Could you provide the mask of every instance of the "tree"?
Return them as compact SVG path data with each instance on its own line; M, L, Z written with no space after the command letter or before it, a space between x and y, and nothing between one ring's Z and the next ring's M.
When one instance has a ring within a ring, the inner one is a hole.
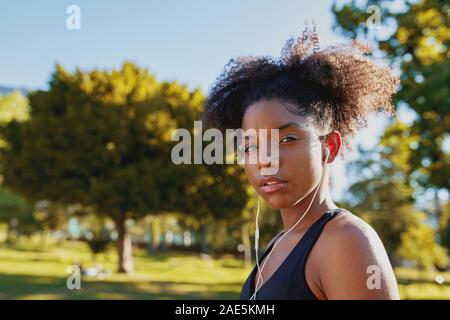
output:
M403 127L401 134L409 137L407 141L398 141L398 143L405 144L412 150L403 161L405 165L401 171L409 177L415 189L414 200L429 189L435 192L434 215L437 221L442 221L442 211L438 191L449 193L450 153L444 147L445 142L450 138L448 134L450 126L450 110L448 106L448 90L450 62L448 58L448 51L450 36L448 5L445 1L437 0L383 2L371 0L361 1L351 1L339 4L335 2L332 9L335 16L334 30L348 37L370 39L392 63L401 69L401 86L396 98L398 106L402 106L415 116L411 124ZM431 258L441 255L442 250L435 243L433 251L426 245L428 239L433 239L431 228L416 221L401 238L393 234L396 241L411 249L413 241L424 240L424 246L415 246L414 250L402 248L399 252L411 260L411 254L416 253L416 261L422 268L429 264ZM369 15L374 13L367 11L370 5L376 5L380 11L381 31L369 27ZM447 246L446 230L441 228L441 244ZM430 258L426 263L422 257L427 255L420 250L427 250ZM398 154L393 152L390 157L395 158Z
M394 265L399 264L399 258L415 261L420 268L429 268L435 265L441 267L446 265L447 259L445 250L436 243L436 234L432 227L425 223L425 214L415 208L415 190L412 185L412 179L408 173L410 165L409 161L412 150L408 147L418 138L410 135L406 124L396 120L387 127L377 146L372 150L364 150L360 148L361 157L349 165L350 174L359 178L349 187L350 195L347 201L357 214L370 223L379 234Z
M444 246L450 254L450 201L446 201L441 218L440 224L439 226L439 230L441 241L442 246Z
M65 234L64 230L66 229L69 217L69 208L65 205L57 202L53 202L48 200L43 200L35 202L33 215L33 219L35 222L35 226L34 231L40 231L42 235L42 243L45 243L46 237L46 232L51 232L49 233L61 231L62 236L59 237L58 242L59 242L65 239Z
M0 95L0 125L3 126L10 122L14 120L19 121L26 121L29 117L29 112L28 99L21 94L20 91L14 91L9 94L5 95Z
M109 216L114 220L118 233L119 272L132 272L131 243L125 224L127 218L138 218L150 212L158 212L164 204L163 190L171 173L166 163L170 160L170 132L179 125L176 118L200 110L202 101L199 91L191 92L175 83L159 83L147 70L139 68L131 63L125 63L120 70L83 72L76 70L72 75L58 65L51 79L49 91L38 91L30 94L31 118L23 123L11 121L4 132L8 144L3 150L3 162L5 169L5 183L34 201L46 199L66 204L79 204L87 206L94 206L97 212Z
M0 222L6 222L8 226L7 239L7 243L13 242L13 231L18 229L19 226L22 227L22 224L27 225L33 218L33 211L32 206L28 203L26 199L15 193L6 188L2 187L0 190Z
M413 111L416 117L412 124L406 128L410 136L416 137L414 144L410 146L413 150L408 161L411 165L408 171L418 185L425 189L445 190L448 194L450 170L450 153L444 150L444 140L449 139L450 117L450 110L448 106L448 90L450 61L448 57L448 50L450 38L448 2L439 0L407 1L392 3L385 1L349 1L342 5L334 4L332 9L335 16L335 31L352 38L361 37L371 38L388 58L401 69L401 87L397 96L397 102L402 103L408 110ZM369 17L367 11L368 5L378 5L381 10L382 33L368 27L366 22ZM392 32L386 36L389 24L394 27ZM404 4L404 10L398 10L399 4ZM439 211L439 204L435 209ZM441 212L437 212L438 219Z
M2 185L3 176L0 176L0 222L6 222L8 225L8 236L7 241L12 242L12 233L13 229L22 228L34 223L32 205L25 199L18 194L7 188ZM26 121L29 117L29 111L28 100L18 91L13 91L12 93L5 95L0 95L0 128L4 128L9 123L13 121L21 122ZM0 147L4 147L6 143L3 137L0 134Z
M425 215L421 214L417 219L414 224L401 234L402 245L399 249L399 255L406 259L415 262L420 269L432 269L437 266L441 270L445 270L448 264L448 258L444 248L436 244L434 229L424 223Z
M397 252L401 244L401 234L411 226L415 214L413 194L414 190L411 184L410 177L407 173L409 168L409 156L410 150L409 145L414 139L410 137L405 129L406 125L398 121L391 124L386 130L379 144L372 150L365 150L359 147L360 158L348 165L349 176L359 177L349 188L349 196L346 200L358 215L371 224L379 234L393 263L398 264Z
M229 166L217 165L176 165L171 162L171 150L175 143L170 139L175 128L185 128L193 132L193 121L198 118L203 106L204 97L199 90L190 91L176 82L158 82L148 71L126 62L120 70L83 72L78 70L71 74L58 65L51 78L49 90L30 93L31 118L23 123L13 121L3 130L7 144L3 149L2 161L5 168L5 182L13 189L34 201L46 199L66 205L75 204L92 208L98 214L110 217L114 222L118 233L117 246L119 261L118 272L132 272L132 246L126 223L127 219L139 219L149 214L158 214L162 212L183 212L199 219L204 228L216 218L233 216L245 202L246 198L240 191L241 176L233 173Z
M211 224L221 222L230 224L238 218L244 208L248 198L245 188L247 183L243 170L236 165L225 165L216 164L212 165L199 165L192 168L188 165L182 165L177 167L178 175L174 176L179 180L173 183L177 187L170 190L177 193L170 196L171 201L174 210L181 211L194 221L193 226L200 232L201 250L204 253L209 253L208 239L212 239L208 235Z

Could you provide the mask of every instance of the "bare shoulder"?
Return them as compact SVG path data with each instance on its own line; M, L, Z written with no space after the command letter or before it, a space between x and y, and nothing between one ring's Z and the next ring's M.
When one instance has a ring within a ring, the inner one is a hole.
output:
M352 243L356 240L363 241L370 241L373 245L377 244L382 245L381 241L378 235L374 229L366 222L354 214L347 210L342 210L336 217L326 224L325 228L324 237L328 239L328 241L334 241L338 240Z
M343 210L333 219L327 223L322 233L320 244L320 281L322 285L322 289L328 299L398 299L398 289L394 273L383 244L375 230L367 223L349 211Z

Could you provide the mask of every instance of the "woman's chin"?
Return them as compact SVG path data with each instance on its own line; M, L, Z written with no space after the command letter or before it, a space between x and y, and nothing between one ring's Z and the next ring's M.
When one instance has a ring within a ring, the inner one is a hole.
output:
M284 197L280 197L276 195L265 195L263 197L267 205L272 209L280 209L288 207L290 205L286 200Z

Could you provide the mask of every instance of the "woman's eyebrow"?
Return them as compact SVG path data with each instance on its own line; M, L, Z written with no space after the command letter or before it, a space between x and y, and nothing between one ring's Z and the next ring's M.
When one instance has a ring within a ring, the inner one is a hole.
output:
M279 130L280 130L280 131L287 128L294 127L301 129L301 126L295 122L289 122L285 124L284 124L277 128L274 128Z

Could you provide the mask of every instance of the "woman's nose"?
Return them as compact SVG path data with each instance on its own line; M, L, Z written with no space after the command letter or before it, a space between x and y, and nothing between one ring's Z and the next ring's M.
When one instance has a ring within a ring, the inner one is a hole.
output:
M260 170L260 174L263 175L272 175L277 173L279 168L280 161L279 160L279 156L278 154L274 155L269 153L270 155L271 156L265 155L259 155L258 158L258 169Z

